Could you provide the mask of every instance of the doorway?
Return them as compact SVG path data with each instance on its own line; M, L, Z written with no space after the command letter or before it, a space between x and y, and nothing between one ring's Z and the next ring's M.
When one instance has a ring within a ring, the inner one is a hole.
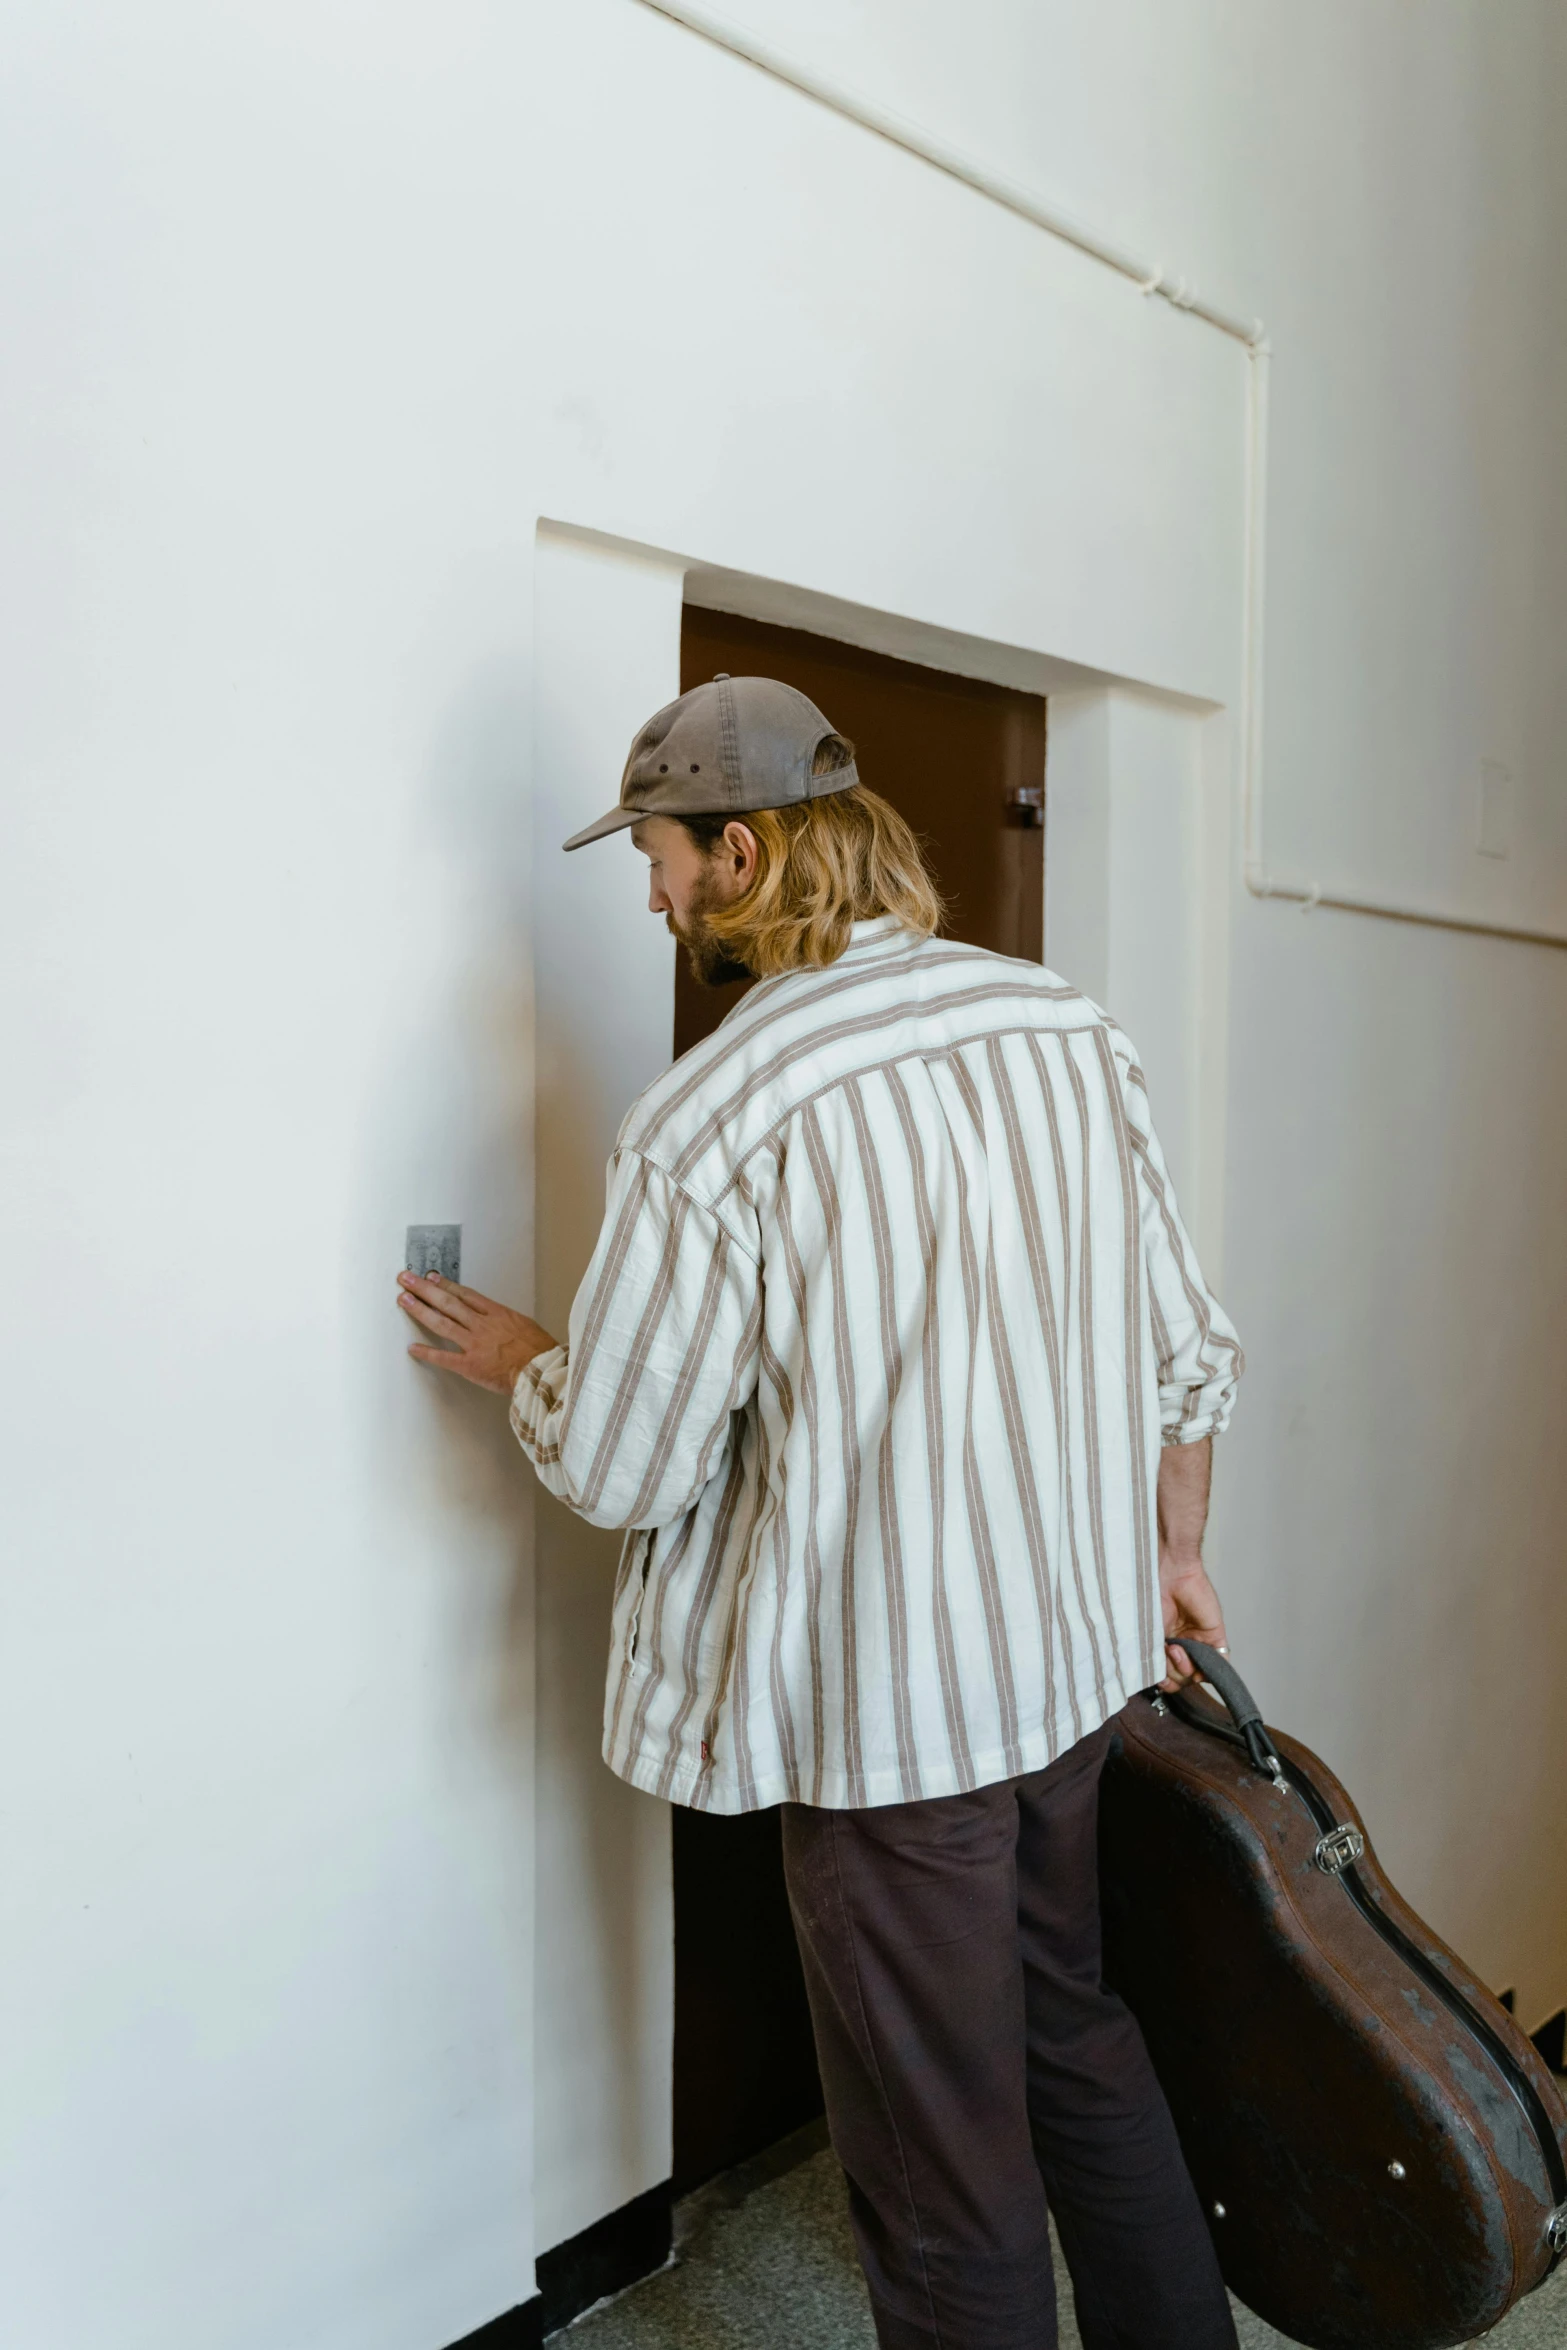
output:
M682 616L681 691L723 672L776 677L806 693L856 746L860 778L897 808L921 838L948 909L942 933L1006 955L1043 959L1045 708L1044 698L870 652L827 638L688 605ZM674 2190L678 2196L753 2155L822 2112L822 2102L803 1984L784 1888L777 1809L723 1818L676 1806L673 1813L675 1943ZM677 1056L709 1034L752 982L711 989L698 987L677 950L673 1044Z
M820 636L687 605L681 622L681 692L721 671L774 676L808 694L836 728L856 744L860 777L898 809L923 841L949 910L942 934L1026 960L1043 960L1045 698L924 667ZM707 1036L751 983L745 980L717 990L700 987L677 957L675 1054Z

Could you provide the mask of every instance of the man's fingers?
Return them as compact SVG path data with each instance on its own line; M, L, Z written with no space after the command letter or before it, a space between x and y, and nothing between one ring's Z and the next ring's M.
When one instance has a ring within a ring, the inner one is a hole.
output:
M1201 1679L1200 1671L1181 1642L1181 1636L1170 1636L1164 1641L1169 1675L1160 1685L1163 1690L1171 1692L1180 1688L1190 1681ZM1211 1626L1191 1626L1186 1629L1190 1637L1216 1649L1221 1655L1228 1655L1223 1621Z
M408 1346L407 1353L415 1360L456 1373L466 1378L472 1376L465 1367L463 1357L444 1349L416 1343Z
M476 1309L487 1302L455 1284L405 1272L398 1277L405 1297L413 1296L445 1307L452 1320L469 1327L479 1318Z
M439 1278L438 1285L442 1295L454 1297L480 1315L492 1310L496 1302L485 1295L459 1283Z
M435 1307L427 1304L411 1293L405 1292L397 1301L402 1310L426 1328L459 1344L466 1342L471 1334L471 1325L460 1323Z

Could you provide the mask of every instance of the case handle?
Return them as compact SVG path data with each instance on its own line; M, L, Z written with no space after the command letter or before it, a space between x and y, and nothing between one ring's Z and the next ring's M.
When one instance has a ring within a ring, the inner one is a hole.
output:
M1282 1786L1286 1786L1282 1763L1263 1725L1261 1711L1241 1677L1230 1662L1214 1648L1182 1634L1176 1640L1230 1712L1255 1770Z

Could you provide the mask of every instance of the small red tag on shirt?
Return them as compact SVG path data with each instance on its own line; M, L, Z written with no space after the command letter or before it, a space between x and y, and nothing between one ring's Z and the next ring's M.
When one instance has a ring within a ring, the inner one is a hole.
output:
M711 1761L711 1750L708 1741L702 1740L700 1747L700 1754L703 1762Z

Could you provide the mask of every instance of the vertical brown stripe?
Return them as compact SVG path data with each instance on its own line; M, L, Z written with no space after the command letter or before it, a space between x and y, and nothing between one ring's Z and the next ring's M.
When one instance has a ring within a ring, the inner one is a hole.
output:
M946 1571L946 1439L941 1366L940 1273L936 1224L930 1199L923 1152L908 1088L902 1070L891 1066L885 1074L910 1164L925 1298L921 1337L923 1406L928 1476L933 1632L949 1751L960 1790L968 1791L976 1782L965 1716Z
M717 1325L726 1269L727 1237L719 1233L713 1244L692 1333L639 1488L626 1514L632 1524L643 1520L653 1508L658 1489L674 1453ZM753 1298L747 1322L736 1343L735 1372L730 1391L731 1398L749 1370L760 1320L761 1300L759 1287ZM699 1465L706 1464L701 1480L705 1484L714 1452L734 1406L727 1398L723 1411L704 1429L697 1457Z
M1130 1132L1133 1151L1158 1207L1170 1257L1188 1307L1197 1340L1198 1368L1204 1384L1237 1380L1244 1365L1236 1339L1214 1328L1209 1297L1193 1258L1190 1245L1172 1206L1165 1180L1132 1125ZM1212 1359L1216 1355L1227 1359L1227 1363Z
M781 1165L777 1190L777 1227L788 1293L795 1318L800 1350L800 1401L807 1446L808 1476L802 1563L804 1573L812 1731L811 1803L821 1804L826 1751L825 1700L822 1651L824 1583L819 1539L821 1439L818 1383L811 1349L807 1285L802 1255L794 1227L787 1163ZM842 1587L834 1594L842 1606Z
M788 1503L788 1483L795 1413L794 1389L785 1364L774 1352L764 1328L761 1351L762 1371L775 1393L781 1426L775 1469L767 1439L767 1412L758 1413L759 1455L758 1482L772 1506L771 1546L774 1581L774 1617L768 1657L768 1684L775 1740L789 1786L796 1789L801 1783L798 1742L784 1659L793 1542Z
M770 1490L769 1449L759 1407L748 1410L735 1448L743 1454L749 1449L755 1458L749 1481L752 1506L750 1523L746 1530L731 1619L734 1665L734 1702L732 1710L733 1757L741 1809L753 1808L756 1800L753 1750L751 1745L750 1610L761 1568L768 1495ZM756 1319L760 1322L760 1297Z
M581 1506L588 1511L597 1506L612 1469L621 1434L634 1405L652 1346L673 1292L685 1222L693 1204L686 1193L676 1191L672 1215L664 1226L658 1263L631 1348L621 1364L613 1399L581 1489ZM579 1395L593 1366L594 1349L584 1346L575 1365L567 1407L568 1421L575 1397Z
M1007 1626L974 1437L974 1410L980 1336L980 1282L969 1181L960 1146L947 1121L951 1147L951 1163L958 1196L957 1221L966 1328L965 1401L962 1447L962 1471L965 1500L986 1626L998 1712L1003 1755L1009 1773L1021 1768L1016 1699L1008 1650Z
M1136 1576L1138 1635L1143 1658L1162 1656L1162 1623L1155 1631L1153 1605L1157 1569L1153 1549L1148 1466L1149 1452L1143 1372L1143 1250L1138 1188L1126 1115L1114 1058L1102 1027L1092 1032L1101 1067L1120 1180L1126 1265L1124 1285L1126 1414Z
M593 1303L578 1346L591 1347L598 1337L626 1256L646 1206L650 1172L647 1162L638 1154L628 1174L625 1191L596 1282Z
M1238 1378L1243 1365L1238 1344L1232 1335L1214 1328L1209 1297L1188 1238L1176 1212L1167 1180L1159 1162L1143 1073L1134 1062L1125 1067L1127 1090L1136 1092L1149 1114L1144 1120L1133 1116L1125 1094L1120 1095L1126 1113L1130 1142L1148 1188L1158 1208L1171 1260L1178 1275L1197 1334L1200 1366L1207 1382L1225 1377ZM1213 1352L1228 1358L1228 1375L1219 1363L1210 1359Z
M651 1170L640 1156L635 1160L607 1247L596 1271L593 1295L581 1336L572 1350L571 1369L559 1439L563 1446L570 1430L575 1391L599 1341L629 1253L646 1210Z
M1062 1057L1074 1101L1079 1130L1082 1197L1078 1296L1083 1392L1083 1418L1088 1488L1088 1514L1101 1609L1111 1646L1111 1664L1117 1683L1124 1686L1125 1676L1111 1587L1105 1523L1095 1322L1094 1273L1096 1222L1093 1212L1095 1172L1089 1096L1070 1040L1064 1040ZM1102 1686L1098 1693L1101 1703L1106 1695Z
M730 1709L730 1731L736 1798L740 1811L756 1808L756 1786L750 1732L751 1691L747 1629L750 1597L754 1589L757 1566L757 1546L754 1536L745 1543L740 1575L731 1609L725 1659L725 1678L732 1676L733 1697ZM715 1713L711 1735L716 1732L717 1718Z
M882 1417L877 1441L875 1469L889 1645L890 1689L902 1801L918 1800L922 1791L909 1682L909 1656L903 1550L897 1500L893 1430L904 1375L896 1308L893 1241L884 1188L859 1083L852 1079L844 1091L859 1157L870 1219L882 1363Z
M665 1761L655 1792L667 1798L683 1761L683 1738L686 1727L703 1693L699 1683L698 1666L707 1620L721 1582L729 1538L744 1491L744 1462L737 1446L731 1452L719 1509L704 1551L681 1644L681 1696L669 1728ZM706 1765L710 1768L724 1686L721 1671L712 1689L706 1711L704 1743L710 1748ZM695 1791L687 1800L698 1801Z
M698 1508L693 1508L680 1520L677 1528L664 1528L652 1536L648 1565L652 1609L641 1654L648 1660L628 1734L628 1746L633 1753L639 1750L647 1729L655 1697L662 1694L665 1681L663 1641L666 1604L699 1521ZM661 1551L660 1536L674 1536Z
M1028 1041L1047 1129L1062 1250L1062 1306L1058 1314L1051 1283L1041 1201L1027 1162L1018 1173L1019 1190L1028 1205L1031 1272L1035 1269L1054 1392L1059 1404L1059 1435L1063 1513L1076 1602L1075 1624L1067 1622L1063 1592L1058 1581L1058 1619L1074 1730L1081 1737L1085 1719L1077 1692L1075 1631L1087 1633L1097 1695L1104 1693L1105 1675L1096 1611L1089 1598L1077 1530L1073 1397L1068 1378L1074 1235L1070 1187L1053 1075L1046 1064L1039 1037L1029 1036ZM1077 1236L1079 1252L1087 1245L1086 1207Z
M614 1625L622 1597L632 1574L640 1572L643 1584L642 1604L634 1610L633 1622L639 1632L646 1601L653 1535L646 1529L631 1529L626 1535L612 1600L611 1620ZM620 1672L606 1744L612 1752L617 1744L620 1719L635 1660L636 1637L635 1632L620 1660Z
M831 1290L835 1380L838 1405L839 1443L844 1495L844 1545L839 1570L844 1762L846 1782L845 1804L851 1808L864 1803L863 1747L857 1650L856 1538L859 1518L861 1469L854 1406L856 1391L843 1213L816 1109L808 1105L801 1117L802 1138L823 1217Z
M661 1695L665 1671L662 1633L666 1598L675 1572L699 1522L701 1496L680 1520L680 1533L665 1557L659 1554L656 1533L649 1559L657 1561L656 1594L646 1653L649 1667L633 1726L633 1740L641 1740L656 1696ZM760 1297L752 1312L752 1321L741 1339L719 1425L732 1425L732 1415L741 1402L753 1330L760 1322Z
M769 1307L763 1294L757 1344L760 1376L754 1423L756 1458L753 1543L759 1564L764 1541L771 1561L772 1630L767 1645L767 1684L774 1751L790 1790L802 1785L799 1738L786 1665L786 1645L794 1556L788 1492L796 1411L793 1381L771 1335L769 1311L787 1326L780 1293ZM777 1141L767 1155L775 1194L782 1175L783 1146ZM763 1188L747 1180L743 1187L748 1206L761 1217ZM750 1609L749 1598L740 1638L749 1642ZM757 1589L755 1574L750 1585L750 1598ZM775 1448L772 1430L776 1421L778 1434Z
M755 1809L755 1783L749 1733L750 1682L747 1649L743 1634L748 1601L754 1578L757 1548L754 1525L747 1524L733 1552L734 1570L729 1578L729 1604L725 1615L723 1647L704 1721L701 1787L708 1787L719 1762L719 1745L724 1701L732 1686L733 1696L729 1709L730 1759L735 1778L738 1809ZM744 1475L744 1447L737 1444L734 1456Z
M1023 1406L996 1266L994 1244L987 1262L987 1316L991 1332L991 1346L1007 1427L1010 1457L1038 1610L1047 1733L1053 1753L1057 1749L1054 1575L1046 1541L1033 1456L1037 1438ZM1022 1158L1017 1108L999 1039L990 1041L986 1051L991 1084L1006 1139L1015 1200L1033 1277L1035 1309L1044 1338L1045 1315L1040 1312L1040 1270L1028 1241L1028 1214L1016 1192L1019 1169L1028 1177ZM1057 1447L1060 1451L1060 1409L1052 1365L1051 1385ZM993 1191L1000 1170L992 1168ZM1029 1183L1029 1202L1038 1214ZM1048 1298L1048 1269L1043 1290Z
M947 1065L951 1071L961 1098L968 1112L978 1140L983 1146L987 1140L984 1113L979 1091L964 1051L960 1049L953 1049L946 1056Z
M987 1252L985 1271L985 1324L1009 1439L1013 1478L1023 1525L1038 1614L1045 1729L1052 1753L1057 1751L1057 1716L1051 1633L1051 1583L1045 1550L1040 1509L1030 1453L1030 1437L1021 1406L993 1250Z

